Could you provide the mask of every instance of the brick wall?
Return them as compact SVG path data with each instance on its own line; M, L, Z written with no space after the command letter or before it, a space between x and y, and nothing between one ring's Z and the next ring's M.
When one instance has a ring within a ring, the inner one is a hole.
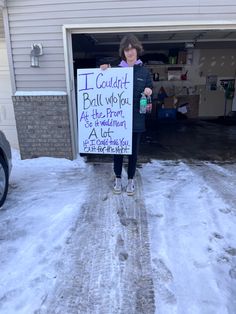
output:
M68 106L68 100L67 96L13 96L13 101L18 135L21 157L22 159L33 158L42 156L55 157L65 157L63 158L73 159L71 137L69 117Z

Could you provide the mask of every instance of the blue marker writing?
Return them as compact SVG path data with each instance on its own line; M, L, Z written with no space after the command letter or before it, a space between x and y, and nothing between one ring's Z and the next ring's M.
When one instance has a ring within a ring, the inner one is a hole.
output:
M79 74L79 76L85 76L85 88L82 88L78 90L80 91L89 90L93 90L93 87L90 87L89 89L88 84L88 75L92 75L95 73L93 72L89 72L91 73L87 73Z

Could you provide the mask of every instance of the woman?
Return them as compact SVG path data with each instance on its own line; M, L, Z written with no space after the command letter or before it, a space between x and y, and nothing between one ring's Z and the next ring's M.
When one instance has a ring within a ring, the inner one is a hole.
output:
M130 34L123 37L120 43L119 53L122 60L119 65L121 67L133 67L133 73L134 77L133 86L133 116L132 151L132 155L128 155L128 182L127 186L126 191L128 195L132 195L135 193L135 189L134 178L136 169L137 159L138 150L141 136L141 133L145 131L145 115L139 113L140 101L141 93L143 93L147 96L152 96L152 81L150 73L148 69L144 67L142 62L139 58L143 51L142 45L135 35ZM116 177L114 185L114 193L119 194L121 193L122 189L121 179L123 162L123 155L114 155L114 171ZM111 65L104 64L99 67L104 70Z

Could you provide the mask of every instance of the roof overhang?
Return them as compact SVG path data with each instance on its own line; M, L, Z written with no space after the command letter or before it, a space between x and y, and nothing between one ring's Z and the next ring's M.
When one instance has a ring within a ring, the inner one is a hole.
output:
M0 9L4 8L5 6L6 8L6 0L0 0Z

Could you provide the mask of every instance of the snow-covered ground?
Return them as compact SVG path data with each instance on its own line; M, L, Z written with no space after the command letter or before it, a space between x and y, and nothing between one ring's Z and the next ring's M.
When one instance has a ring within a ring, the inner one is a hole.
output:
M6 202L0 212L0 314L22 313L30 314L42 304L47 295L53 288L53 284L57 276L61 261L60 257L64 248L66 240L77 217L87 189L87 178L89 171L82 160L71 161L64 159L42 158L27 160L20 160L18 151L13 151L13 167L10 180L9 194Z
M236 164L220 164L205 162L175 161L153 161L139 169L142 180L143 201L146 207L150 240L150 251L153 282L155 293L156 314L236 314L236 192ZM105 183L97 178L93 178L94 168L79 158L74 161L52 158L40 158L29 160L20 160L18 151L13 151L13 166L8 197L6 203L0 211L0 314L28 314L48 312L46 304L51 304L58 276L61 278L66 264L66 246L71 245L70 236L81 226L76 223L87 196L96 192L90 188L91 178L98 181L97 185ZM109 223L117 224L112 205L119 201L115 198L109 202L111 218L105 216ZM105 244L113 247L114 241L104 234ZM111 193L105 192L101 197L104 202L113 197ZM122 251L119 255L123 264L129 255ZM121 278L113 273L113 281ZM88 311L81 311L77 313L93 313ZM113 229L112 238L118 229ZM119 234L119 243L124 243ZM90 219L95 226L97 222ZM113 312L104 314L120 313Z
M217 165L213 163L203 162L190 163L165 161L160 163L156 161L143 167L142 172L144 193L148 217L151 242L151 250L154 284L156 293L156 313L165 314L171 314L175 313L182 314L236 314L236 192L236 164Z

